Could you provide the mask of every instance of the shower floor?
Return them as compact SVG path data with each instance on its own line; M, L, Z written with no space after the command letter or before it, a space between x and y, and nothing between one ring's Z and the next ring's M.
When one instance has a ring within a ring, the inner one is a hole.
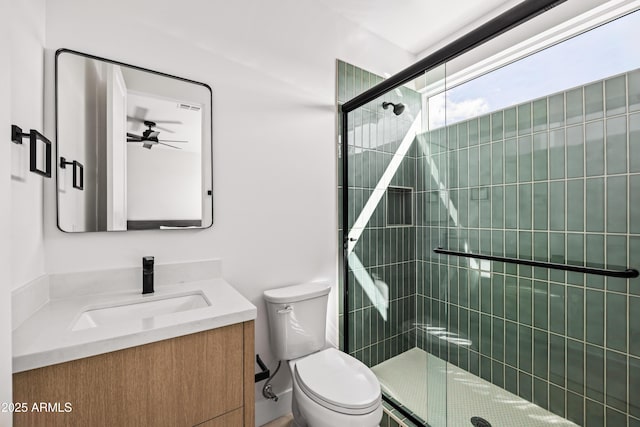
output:
M413 348L373 367L373 371L377 376L385 393L400 403L421 418L428 421L432 427L443 427L447 426L458 427L471 426L470 417L479 416L490 422L493 427L533 427L554 425L561 426L575 426L577 425L451 364L447 363L418 348ZM427 405L427 394L431 394L429 401L431 408ZM447 416L445 421L443 409L446 405ZM446 394L440 391L444 390L446 380Z

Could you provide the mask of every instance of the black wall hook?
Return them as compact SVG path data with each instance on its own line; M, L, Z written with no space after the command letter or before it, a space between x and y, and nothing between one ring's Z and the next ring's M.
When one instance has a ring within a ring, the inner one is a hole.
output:
M25 137L30 139L30 171L48 178L51 178L51 142L46 137L36 130L31 129L29 133L24 133L20 127L16 125L12 125L11 130L11 141L17 144L22 144L22 141ZM44 169L38 169L37 148L38 141L44 142L45 152L45 160Z
M71 161L67 161L65 157L61 157L59 165L61 169L66 169L66 165L73 165L73 187L82 191L84 187L84 169L83 164L75 160Z

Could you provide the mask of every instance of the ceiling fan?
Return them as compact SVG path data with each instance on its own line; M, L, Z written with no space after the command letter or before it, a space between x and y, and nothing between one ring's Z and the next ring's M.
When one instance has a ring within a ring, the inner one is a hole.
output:
M172 145L166 143L166 142L179 143L186 143L189 141L179 140L158 140L159 131L152 129L157 126L154 121L144 120L144 125L148 127L143 133L142 135L137 135L133 133L127 133L127 142L133 142L142 143L144 148L151 149L155 145L164 145L176 149L181 149L183 148Z

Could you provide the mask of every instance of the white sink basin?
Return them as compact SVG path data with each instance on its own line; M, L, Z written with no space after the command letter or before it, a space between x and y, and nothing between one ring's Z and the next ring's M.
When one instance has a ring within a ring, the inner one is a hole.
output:
M127 322L146 321L157 316L186 311L207 307L211 305L202 293L193 293L195 294L169 296L162 298L162 297L147 301L142 301L138 300L129 302L124 302L109 306L86 310L79 315L72 326L72 331L84 330L118 323Z

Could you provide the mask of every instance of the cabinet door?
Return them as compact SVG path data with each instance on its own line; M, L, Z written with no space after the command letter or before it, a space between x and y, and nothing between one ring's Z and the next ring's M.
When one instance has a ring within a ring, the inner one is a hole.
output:
M225 327L69 362L15 374L14 379L14 402L28 402L29 407L36 402L59 403L63 409L66 402L71 403L71 412L32 412L14 414L14 426L155 426L193 426L243 406L243 323Z

